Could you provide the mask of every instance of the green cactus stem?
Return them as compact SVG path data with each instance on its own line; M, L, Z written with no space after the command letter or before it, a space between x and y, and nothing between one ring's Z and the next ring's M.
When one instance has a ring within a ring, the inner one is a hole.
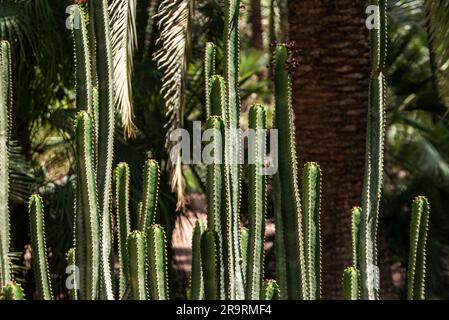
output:
M221 76L215 75L210 78L209 83L209 88L210 94L209 98L210 104L210 116L218 116L222 119L225 124L227 119L226 104L226 88L224 79Z
M204 289L204 282L202 266L201 247L201 239L203 232L204 234L205 227L203 222L197 219L193 233L192 242L192 262L191 285L191 300L202 300L205 298Z
M168 278L166 244L166 237L164 229L159 225L153 224L155 225L150 226L147 238L147 250L149 269L150 285L151 300L168 300L169 298Z
M123 297L125 293L128 282L128 263L126 263L127 259L127 240L131 230L129 207L129 193L130 175L129 166L125 163L119 163L115 170L114 175L116 197L116 210L117 232L118 249L119 271L119 297Z
M321 170L318 164L310 162L304 166L303 183L303 200L304 224L303 228L304 236L304 243L305 267L304 271L306 275L306 286L305 290L307 294L304 298L310 300L318 300L321 296L321 256L320 233L320 217L321 183Z
M10 130L10 116L12 101L11 48L7 41L0 41L0 292L5 285L11 281L11 270L9 254L10 246L10 222L8 201L9 189L9 158L8 154Z
M100 228L96 181L95 170L93 166L92 120L86 111L82 111L77 114L75 127L76 135L77 186L76 217L77 222L76 233L76 242L77 264L80 269L80 298L90 300L96 300L99 296L100 247Z
M278 129L279 145L279 168L278 175L279 183L274 184L280 188L276 191L281 200L281 209L277 208L277 214L282 214L282 219L276 222L277 234L283 233L282 237L285 243L277 246L278 250L279 259L283 259L281 249L284 248L287 274L286 285L287 283L287 293L282 293L283 288L281 285L281 294L285 294L290 299L295 300L306 297L305 288L305 272L304 249L302 229L301 202L298 184L298 173L296 159L296 147L294 121L294 117L291 102L291 82L287 64L289 54L286 46L281 44L276 47L274 54L274 67L275 99L276 109L275 118L276 129Z
M204 67L205 79L206 104L206 117L208 118L212 115L211 112L211 105L210 98L211 100L210 89L210 81L211 77L215 74L215 62L216 48L214 43L208 42L205 47L205 63Z
M134 231L129 234L127 244L128 248L129 274L129 278L131 286L131 296L133 300L148 300L147 292L146 261L146 245L145 234L140 231Z
M407 276L407 299L412 300L425 300L425 285L426 263L426 257L427 235L429 220L429 205L428 200L424 197L418 197L414 199L412 207L410 230L410 239L409 262Z
M96 64L99 88L98 151L98 165L97 172L99 200L101 227L101 294L102 298L110 300L114 299L113 289L112 266L112 216L110 210L110 205L112 181L115 119L114 100L114 88L111 41L110 30L110 25L107 0L97 0L93 2L94 27L96 39Z
M13 282L8 282L3 288L3 290L0 296L0 300L25 300L25 295L23 290L20 284Z
M248 259L248 253L250 242L250 240L249 229L245 227L241 227L240 230L240 254L242 261L242 266L243 270L247 271Z
M363 299L379 299L379 270L377 264L377 228L383 176L384 146L385 122L385 82L383 74L383 70L386 51L386 43L387 33L385 7L385 0L372 0L371 4L379 7L379 28L370 29L372 70L369 91L369 101L367 125L366 151L365 158L365 171L362 200L362 208L360 232L360 244L361 248L358 265L361 273L361 295Z
M207 300L220 300L221 296L220 271L220 261L218 236L215 230L206 230L203 234L201 238L201 247L202 267L204 280L205 298Z
M262 292L264 268L263 269L264 251L265 219L266 211L266 177L264 174L265 163L266 141L265 131L266 125L266 112L264 107L260 105L255 105L250 108L249 115L249 129L254 131L254 139L250 153L254 153L249 155L253 163L249 163L249 172L248 176L249 184L249 208L248 212L249 228L249 237L248 260L246 272L246 299L257 300L261 298Z
M351 231L352 253L352 262L354 267L358 269L358 259L361 250L359 241L360 239L360 228L362 209L359 207L354 207L351 211Z
M241 185L241 166L239 165L241 157L240 150L240 138L227 129L225 159L228 161L225 167L225 177L226 191L229 198L227 201L227 234L226 257L227 279L226 283L228 299L244 299L245 291L239 248L239 221ZM240 41L239 38L239 22L240 0L224 0L225 28L224 33L225 55L225 80L227 95L227 114L224 126L228 129L239 129L240 113L239 70Z
M141 231L148 232L149 227L155 223L158 200L159 189L160 171L159 164L154 160L147 160L144 165L143 180L143 191L142 206L140 228Z
M70 272L72 276L75 275L75 277L71 280L74 282L70 284L73 286L69 289L69 296L70 300L78 300L78 291L76 287L76 281L77 281L76 277L77 272L76 259L76 249L74 248L70 248L66 254L67 268L69 268L65 270L70 271Z
M354 267L350 267L344 270L343 279L343 285L344 299L347 300L359 300L360 298L360 272Z
M29 204L29 212L31 236L31 242L33 257L33 261L34 273L36 281L37 295L38 299L43 300L53 300L53 295L51 286L50 275L48 268L47 254L45 232L44 212L42 198L36 194L30 197Z
M275 280L269 279L271 280L265 280L263 285L263 289L262 300L280 300L280 290L278 285Z

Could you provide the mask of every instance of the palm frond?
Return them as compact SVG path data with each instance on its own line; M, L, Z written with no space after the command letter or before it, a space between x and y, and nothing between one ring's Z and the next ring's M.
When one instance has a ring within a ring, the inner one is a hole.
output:
M131 80L133 68L133 55L137 45L136 16L136 0L111 0L109 7L110 16L113 58L113 65L115 89L115 102L120 112L125 135L129 137L135 135L135 127L133 122L132 95L132 89Z
M191 19L193 12L193 0L163 0L156 15L160 32L160 37L158 41L162 47L154 54L154 58L157 62L159 69L163 70L162 84L162 94L166 103L168 121L166 125L167 131L166 147L170 151L173 143L168 139L172 131L183 126L183 111L185 99L186 83L186 79L191 42ZM172 190L177 193L178 203L178 209L182 208L185 204L184 191L184 184L182 174L182 163L179 155L175 163L171 162L170 165L172 176L171 182Z

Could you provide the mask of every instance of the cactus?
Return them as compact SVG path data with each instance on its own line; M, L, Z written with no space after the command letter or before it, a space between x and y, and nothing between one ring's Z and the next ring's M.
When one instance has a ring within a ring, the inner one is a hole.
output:
M291 83L289 73L287 69L288 51L285 45L280 44L276 48L274 54L274 71L276 116L275 123L278 130L279 142L279 170L276 179L280 182L275 182L277 197L281 197L276 202L282 206L276 208L277 219L276 224L277 233L285 242L276 246L277 261L285 261L286 267L286 274L285 281L287 288L283 288L284 280L281 281L281 293L290 299L298 299L306 297L305 289L304 252L302 229L301 204L299 189L297 184L298 178L298 173L296 159L296 152L295 131L293 119L293 111L291 103ZM284 289L287 293L282 293Z
M258 105L250 107L249 116L249 128L254 131L254 139L249 156L252 160L249 165L249 198L251 199L249 203L249 237L248 260L246 272L246 299L255 300L259 300L262 294L263 278L264 269L263 269L265 224L266 206L266 178L264 174L265 154L266 148L265 143L266 113L264 107Z
M115 119L114 106L114 90L110 26L107 0L95 0L93 6L94 25L97 47L97 57L96 62L99 88L98 151L98 161L97 176L98 182L100 215L101 225L101 284L100 288L102 297L109 300L114 298L112 278L112 230L110 208L110 204L112 180L112 168L114 140Z
M99 298L99 277L100 255L100 239L99 235L100 231L99 214L97 194L95 170L93 166L92 120L86 111L82 111L77 114L75 125L76 135L77 186L76 221L76 262L80 269L80 298L93 300Z
M43 207L42 198L36 194L30 197L29 204L29 213L31 236L31 242L33 257L33 261L34 273L36 281L37 293L38 298L42 300L53 300L53 295L51 285L50 276L48 268L47 254L45 232L44 212Z
M413 200L410 229L410 246L409 263L407 275L407 299L412 300L421 300L425 299L425 280L427 234L429 218L429 205L428 200L424 197L418 197Z
M205 228L203 221L197 220L193 233L192 242L192 262L191 285L191 300L204 300L204 281L202 268L201 245L201 238Z
M385 82L383 74L386 52L386 38L387 36L385 0L371 0L372 5L378 6L380 14L378 18L378 22L379 28L370 30L371 46L371 56L372 70L369 91L369 103L367 125L366 154L365 157L365 172L363 188L360 239L361 249L359 259L359 263L361 274L361 294L363 299L379 299L379 277L377 263L377 229L383 172L384 133L385 131Z
M250 244L249 231L249 229L245 227L241 227L240 230L240 254L242 261L242 268L246 273L248 262L248 252Z
M280 298L280 294L279 287L275 280L265 280L263 285L263 289L262 300L279 300Z
M66 271L68 271L75 275L74 281L75 282L71 284L72 286L69 290L69 298L72 300L78 300L78 291L76 287L78 279L76 279L77 272L76 271L77 266L76 265L76 249L74 248L70 248L67 253L66 255L67 267Z
M227 165L225 167L225 180L227 196L226 207L227 223L226 227L227 231L226 259L227 271L227 291L229 299L244 299L245 292L244 288L243 273L239 250L238 236L239 230L239 216L241 184L241 168L239 164L241 159L240 148L240 138L230 130L227 130L226 139L225 157ZM239 86L239 52L240 48L239 31L239 20L240 0L224 0L225 28L224 32L225 56L225 79L227 96L225 129L235 129L239 128L240 101Z
M116 213L117 229L118 252L119 268L119 297L123 297L125 293L128 283L127 242L131 229L129 207L129 189L130 177L129 166L125 163L120 163L115 170L114 175L117 209Z
M146 243L145 234L140 231L134 231L129 234L127 243L128 249L128 254L129 266L128 264L129 272L129 278L131 286L131 296L133 300L147 300L147 288L146 265L147 267L146 258Z
M208 87L210 92L209 95L210 110L209 112L211 116L218 116L222 119L225 124L227 120L226 103L226 88L224 79L221 76L215 75L210 78Z
M8 201L9 187L9 161L8 154L10 130L10 117L12 101L11 49L8 41L0 41L0 187L1 185L0 194L0 292L5 285L11 281L11 270L9 254L10 246L10 222Z
M310 300L316 300L320 298L321 294L320 290L321 284L321 265L320 226L321 175L321 170L318 164L314 163L308 163L304 166L303 183L303 195L304 229L304 245L305 267L304 271L306 279L305 286L306 296L303 298Z
M164 229L158 225L151 225L147 234L147 251L149 268L151 300L168 300L169 298L168 278L166 244L166 237Z
M351 211L351 231L352 253L352 259L353 267L357 268L358 270L358 258L360 254L360 250L361 250L359 241L360 235L360 228L362 209L359 207L354 207Z
M212 115L211 112L211 104L210 99L211 101L210 88L210 81L211 77L215 74L215 62L216 48L214 44L210 42L209 41L206 45L205 50L205 62L204 71L205 75L206 109L206 117L208 118Z
M202 266L204 281L205 299L210 300L220 300L221 296L221 289L222 285L220 282L220 261L218 236L215 230L206 230L203 234L201 238L201 248Z
M347 300L359 300L360 296L360 272L354 267L350 267L344 270L343 279L343 285L344 299Z
M211 148L212 163L207 165L207 202L208 230L214 230L217 234L219 246L216 250L219 255L220 268L220 299L224 299L225 295L225 278L224 253L225 240L228 241L227 235L225 232L226 224L223 215L224 206L223 199L224 192L223 187L223 177L224 173L223 166L223 156L222 135L224 131L223 122L220 117L212 116L208 120L205 126L206 130L215 130L207 147L207 148Z
M158 200L159 189L160 169L158 163L154 160L147 160L144 165L143 182L143 189L142 206L140 214L140 218L141 220L139 230L146 232L148 232L149 227L155 222Z
M25 295L23 290L20 284L13 282L11 282L6 284L3 288L3 290L0 296L0 300L25 300Z

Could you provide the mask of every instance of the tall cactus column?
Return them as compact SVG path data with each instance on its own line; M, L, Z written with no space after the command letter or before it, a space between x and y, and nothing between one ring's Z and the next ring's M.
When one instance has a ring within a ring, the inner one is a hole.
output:
M10 132L9 128L12 99L11 70L11 52L9 43L5 41L0 41L0 291L11 279L10 261L9 257L10 237L10 223L8 202L9 186L9 168L8 149Z

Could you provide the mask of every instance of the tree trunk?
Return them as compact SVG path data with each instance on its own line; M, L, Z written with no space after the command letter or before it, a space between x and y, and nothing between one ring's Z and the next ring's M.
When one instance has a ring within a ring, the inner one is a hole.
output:
M251 26L251 45L255 48L261 50L263 49L263 39L262 28L261 5L261 0L251 0L250 3L249 19L249 23Z
M351 248L350 211L352 207L361 205L362 188L364 169L366 119L368 104L368 92L370 72L369 45L368 31L365 25L367 2L356 0L302 0L289 2L290 38L296 43L299 50L299 67L294 77L293 91L296 120L298 151L300 166L309 161L317 161L321 166L323 173L322 215L321 219L322 233L322 287L323 297L329 299L342 299L342 274L344 269L351 265ZM391 282L391 278L388 263L383 263L383 247L379 246L379 252L382 277L382 284Z

